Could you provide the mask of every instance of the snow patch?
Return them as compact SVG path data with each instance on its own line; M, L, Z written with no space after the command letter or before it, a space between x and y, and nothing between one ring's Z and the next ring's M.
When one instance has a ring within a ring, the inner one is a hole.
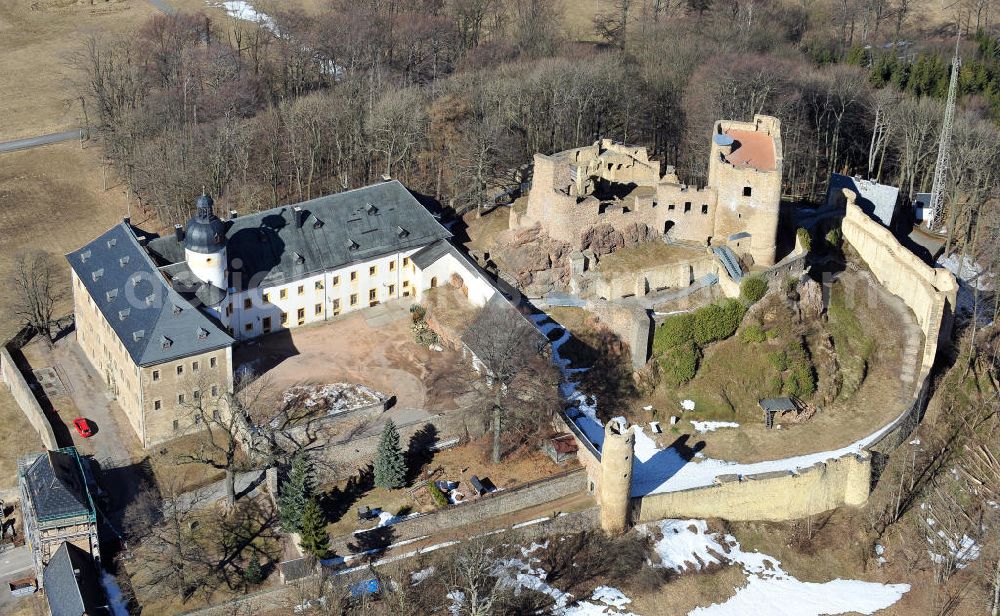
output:
M108 608L113 616L129 616L129 612L127 608L127 603L124 598L123 594L114 576L102 570L100 577L100 583L108 599Z
M681 406L683 410L688 411L693 411L695 408L695 401L688 399L686 399L681 402Z
M825 583L802 582L782 569L778 560L761 552L745 552L733 535L721 536L717 533L709 533L705 520L666 520L639 528L641 533L652 534L654 528L658 528L663 537L653 546L663 566L682 572L690 569L699 570L713 564L741 566L747 578L747 585L741 588L726 602L693 609L688 616L744 616L749 613L758 616L814 616L850 613L872 614L897 602L911 587L905 583L890 585L853 580L836 579Z
M411 585L417 585L427 579L435 573L435 566L430 566L428 567L411 573Z
M737 422L717 421L699 421L691 420L690 422L698 433L705 433L714 431L723 428L737 428L741 425Z

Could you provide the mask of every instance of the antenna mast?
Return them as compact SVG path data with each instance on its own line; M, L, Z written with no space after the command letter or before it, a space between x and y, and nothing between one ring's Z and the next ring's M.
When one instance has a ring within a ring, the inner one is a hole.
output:
M954 120L957 92L958 73L961 66L961 59L959 55L959 45L961 37L961 25L959 25L958 36L956 40L955 52L952 60L951 75L945 113L940 135L939 149L935 169L929 205L925 213L924 218L928 230L932 230L938 224L937 217L943 209L943 192L950 163L950 144Z

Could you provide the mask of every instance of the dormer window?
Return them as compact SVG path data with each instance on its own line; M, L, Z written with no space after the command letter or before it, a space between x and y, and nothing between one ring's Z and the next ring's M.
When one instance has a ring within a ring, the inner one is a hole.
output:
M117 238L112 238L107 241L107 245L109 249L115 246L117 242Z
M398 237L402 238L406 237L409 233L409 231L400 226L397 226L397 233Z
M346 243L348 250L352 251L356 250L360 247L359 246L354 240L350 239Z
M155 293L152 293L145 297L145 302L147 306L151 306L153 303L155 299Z
M209 333L206 329L202 328L199 328L197 334L198 339L201 340L206 339Z
M106 300L109 302L117 298L118 293L118 289L112 289L106 292Z
M97 281L103 276L104 271L103 267L92 272L92 279L95 283Z
M162 349L169 349L172 345L172 340L165 336L161 336L160 340L160 344Z
M296 252L293 252L293 258L295 263L300 265L304 263L305 262L305 258L300 254Z
M141 329L136 331L132 333L133 341L138 342L144 338L145 331Z
M365 210L368 215L372 215L377 214L378 210L371 202L365 204Z
M320 229L324 224L322 220L317 219L313 224L313 228L316 229Z
M130 310L131 309L127 308L122 310L118 312L119 320L123 321L128 317L130 313Z
M129 256L125 255L127 256L124 256L119 259L120 267L124 268L128 263L129 261Z
M92 253L91 250L86 250L80 254L80 259L82 263L86 263L89 258L90 258Z
M177 315L181 313L182 312L182 308L175 304L172 307L172 314Z

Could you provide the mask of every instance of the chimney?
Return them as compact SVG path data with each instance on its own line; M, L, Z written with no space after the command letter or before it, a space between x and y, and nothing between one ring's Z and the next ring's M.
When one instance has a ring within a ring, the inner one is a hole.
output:
M178 242L183 242L185 235L183 226L179 224L174 224L174 233L176 238Z
M293 206L293 215L296 228L302 228L307 215L305 211L299 206Z
M237 210L233 209L229 211L229 214L230 220L234 220L237 218L238 214Z
M123 222L125 225L129 225L130 223L130 217L127 216L123 218Z

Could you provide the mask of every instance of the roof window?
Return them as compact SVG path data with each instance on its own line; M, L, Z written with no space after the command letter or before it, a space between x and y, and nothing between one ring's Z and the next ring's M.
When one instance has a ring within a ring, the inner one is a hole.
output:
M103 276L104 270L103 268L100 268L92 272L92 279L95 283L98 280Z
M119 318L119 320L123 321L128 317L130 313L130 308L125 308L127 309L120 310L118 314Z
M161 348L166 349L170 348L172 345L172 340L169 338L165 336L161 336L160 340Z
M143 338L144 338L145 332L142 328L132 333L132 337L135 342L137 342Z

